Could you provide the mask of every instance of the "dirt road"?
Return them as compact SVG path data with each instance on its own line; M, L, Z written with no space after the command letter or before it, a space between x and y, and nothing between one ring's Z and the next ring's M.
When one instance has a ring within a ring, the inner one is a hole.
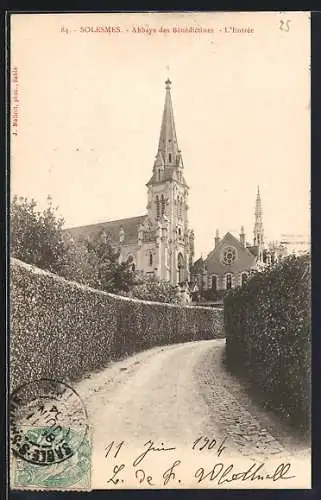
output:
M239 381L226 371L223 360L225 343L224 338L210 341L195 342L155 348L138 354L122 361L113 363L105 369L86 378L75 387L87 407L90 425L93 431L93 451L98 463L105 454L119 443L128 443L132 450L140 448L149 440L159 447L170 447L174 444L176 448L197 450L206 443L206 437L210 441L215 439L217 452L220 445L224 448L224 456L238 456L256 460L259 456L263 461L269 457L300 457L306 455L307 446L291 436L274 416L268 414L253 403Z

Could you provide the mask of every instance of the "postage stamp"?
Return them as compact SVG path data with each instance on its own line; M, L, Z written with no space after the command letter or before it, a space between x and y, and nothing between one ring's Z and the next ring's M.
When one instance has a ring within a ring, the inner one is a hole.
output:
M91 450L88 422L86 410L77 392L64 382L47 379L39 379L18 388L12 394L10 404L10 433L12 473L12 487L68 488L75 487L79 489L88 488L90 480Z

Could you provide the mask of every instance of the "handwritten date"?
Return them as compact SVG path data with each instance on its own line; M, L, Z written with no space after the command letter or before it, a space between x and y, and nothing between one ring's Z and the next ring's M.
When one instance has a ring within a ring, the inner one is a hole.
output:
M162 486L177 487L182 481L184 477L184 463L178 458L176 447L166 445L162 442L156 446L153 440L147 440L135 458L131 457L129 466L122 457L122 450L127 446L125 441L118 442L113 441L105 447L105 457L113 461L112 471L106 482L119 487L126 481L131 483L135 482L143 487L157 487ZM280 463L273 470L269 469L265 463L253 463L243 470L233 463L213 462L199 467L197 463L191 474L190 481L196 484L210 482L219 486L238 481L247 482L260 481L258 482L269 481L276 482L291 479L295 477L292 473L290 463ZM220 457L225 449L226 437L220 441L206 436L199 436L191 445L191 451L196 453L192 456L205 458ZM147 456L153 457L153 461L159 453L166 458L168 466L160 469L152 466L150 462L144 461ZM203 455L203 451L212 453ZM175 452L176 457L170 452Z

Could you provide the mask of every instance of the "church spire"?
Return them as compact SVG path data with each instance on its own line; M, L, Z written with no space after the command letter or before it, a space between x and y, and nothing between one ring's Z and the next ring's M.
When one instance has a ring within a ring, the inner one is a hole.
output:
M162 159L165 166L174 166L179 164L180 152L178 147L175 124L174 119L173 109L171 97L171 82L168 78L165 83L166 94L161 126L158 149L158 156L162 155Z
M262 246L264 243L263 215L262 206L260 191L258 186L257 194L256 199L255 213L254 234L254 245L257 246Z

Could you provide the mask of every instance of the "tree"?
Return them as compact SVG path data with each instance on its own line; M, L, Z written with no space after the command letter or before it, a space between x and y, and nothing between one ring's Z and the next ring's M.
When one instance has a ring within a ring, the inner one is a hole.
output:
M99 284L99 287L103 290L109 292L117 293L120 291L128 292L135 283L136 281L136 275L132 268L132 263L128 261L124 262L119 261L120 252L113 247L109 238L103 233L101 233L92 240L87 242L87 248L89 255L96 261Z
M38 210L36 201L21 197L14 196L11 205L11 255L25 262L55 273L67 279L112 293L120 293L144 300L173 303L184 303L186 299L180 289L166 282L135 272L131 261L120 262L120 255L119 250L115 249L110 240L105 233L98 234L91 240L83 242L75 242L67 231L63 231L63 218L59 217L50 197L48 197L48 207L42 211Z
M158 302L164 302L168 303L179 304L184 303L185 299L182 294L179 287L158 279L154 277L147 276L143 274L136 274L136 282L132 287L129 294L130 297L134 297L138 299L143 300Z
M100 279L99 281L98 272L99 262L97 257L94 252L89 252L86 245L80 242L75 242L67 231L64 235L64 252L63 261L60 270L60 275L69 280L75 281L81 284L84 284L94 288L101 288Z
M63 232L62 234L63 219L57 215L57 208L53 207L51 196L47 197L48 207L41 212L37 207L37 202L33 199L29 200L24 197L13 196L11 207L11 250L12 256L22 260L27 263L35 265L43 269L59 273L63 257L64 251Z

